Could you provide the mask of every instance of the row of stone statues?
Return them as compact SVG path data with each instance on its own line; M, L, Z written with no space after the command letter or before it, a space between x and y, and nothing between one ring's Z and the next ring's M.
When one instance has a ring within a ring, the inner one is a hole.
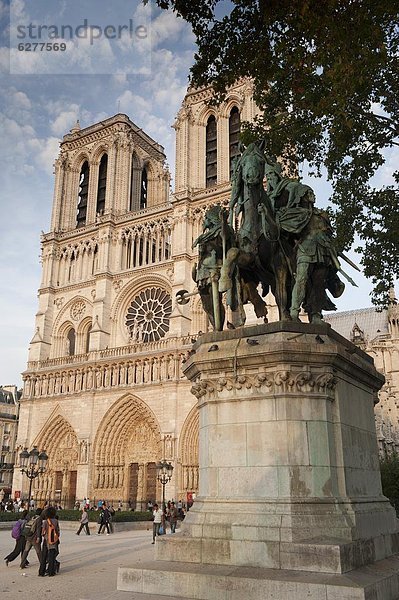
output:
M228 212L217 205L210 208L205 215L202 234L193 242L193 248L198 247L198 261L192 273L205 310L214 329L222 331L225 319L225 311L221 295L226 292L226 303L231 309L233 317L232 327L243 325L245 321L244 304L252 302L257 317L261 317L267 323L267 308L263 298L270 290L274 294L279 311L280 320L298 320L301 307L307 314L310 322L316 323L322 321L322 310L337 310L327 293L327 289L334 298L340 297L346 287L338 275L338 271L355 286L353 280L342 270L334 243L333 230L327 213L315 207L315 194L309 186L283 175L281 165L274 159L264 154L262 141L249 144L235 161L233 168L231 197ZM177 298L180 303L188 301L188 295L183 290ZM339 255L356 268L344 255Z
M76 393L89 390L135 384L154 383L167 380L174 380L183 376L182 368L186 359L186 353L182 352L177 355L170 355L141 360L130 361L111 366L97 367L99 368L86 367L72 370L46 374L40 377L26 377L24 384L24 397L54 395L68 393Z

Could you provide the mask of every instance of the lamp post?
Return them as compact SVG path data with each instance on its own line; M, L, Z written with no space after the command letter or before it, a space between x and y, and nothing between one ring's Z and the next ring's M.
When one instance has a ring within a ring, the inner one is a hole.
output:
M46 470L48 457L45 451L43 449L40 453L35 445L29 453L26 447L19 455L21 471L21 473L26 474L30 481L28 497L28 511L30 508L31 492L33 479L44 473Z
M167 483L171 480L173 472L173 467L171 463L164 460L156 464L157 473L157 477L158 481L162 484L162 510L164 510L165 504L165 487Z

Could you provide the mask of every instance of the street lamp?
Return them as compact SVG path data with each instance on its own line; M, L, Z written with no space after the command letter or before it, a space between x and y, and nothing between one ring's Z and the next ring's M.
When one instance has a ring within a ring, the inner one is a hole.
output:
M30 481L28 499L28 511L30 508L31 492L33 479L44 473L46 470L48 457L45 451L43 449L40 453L35 445L29 453L26 447L19 455L21 472L27 475Z
M162 485L162 510L165 506L165 487L167 483L171 480L173 472L173 467L171 463L166 462L166 460L163 460L156 465L157 475L157 479Z

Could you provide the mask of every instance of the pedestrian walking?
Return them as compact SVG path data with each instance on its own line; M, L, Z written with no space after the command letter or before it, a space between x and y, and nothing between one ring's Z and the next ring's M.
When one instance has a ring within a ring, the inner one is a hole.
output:
M59 552L59 541L60 531L58 519L56 517L56 508L50 505L46 510L46 518L43 519L42 530L43 545L42 546L42 558L39 571L39 576L45 576L46 574L50 577L55 575L59 570L60 564L56 558Z
M25 546L26 541L24 536L22 534L22 529L26 522L26 518L28 514L27 509L24 512L20 514L20 518L16 522L13 527L11 533L12 538L15 540L15 546L12 552L10 553L4 558L6 566L21 554L23 553Z
M98 521L99 526L98 535L99 535L106 529L107 531L107 535L110 535L110 529L109 525L110 521L110 514L106 506L104 505L103 505Z
M159 531L163 521L163 513L162 509L159 508L158 504L154 504L153 507L153 539L152 544L156 543L155 542L155 538L160 535Z
M23 569L29 564L27 558L32 547L34 547L40 565L41 562L41 533L42 525L41 508L35 510L35 515L27 520L22 530L22 534L26 539L25 547L22 553L21 558L20 568Z
M85 528L85 531L86 535L90 535L89 522L89 517L85 507L84 506L81 510L82 513L80 519L80 525L78 530L75 535L79 535L83 528Z
M171 502L170 508L169 511L169 520L171 531L171 533L175 533L177 523L178 511L177 507L176 507L174 502Z

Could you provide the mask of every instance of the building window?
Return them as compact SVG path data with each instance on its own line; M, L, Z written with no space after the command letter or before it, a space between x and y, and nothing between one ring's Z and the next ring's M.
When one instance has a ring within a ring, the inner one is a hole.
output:
M74 280L75 270L76 263L75 258L75 254L73 251L72 254L70 258L68 270L68 282L70 282Z
M143 209L147 207L148 195L148 176L146 167L144 167L142 171L141 184L140 205L140 209Z
M217 184L217 129L215 116L211 115L208 120L206 128L206 187L211 187Z
M85 352L88 353L90 349L90 335L92 327L91 324L86 332L85 348Z
M133 300L127 312L126 319L126 325L129 331L132 342L147 342L156 341L165 336L169 329L169 323L172 307L172 301L170 295L162 289L153 287L142 291Z
M77 227L82 227L86 225L87 204L88 198L89 174L90 169L87 161L85 161L81 169L79 183L79 190L77 212Z
M232 172L233 161L235 157L239 156L239 143L240 125L241 127L240 118L240 114L238 109L236 106L231 109L229 120L229 148L230 170L230 179Z
M75 350L76 336L75 331L74 329L70 329L67 335L67 355L71 356L75 354Z
M107 172L108 158L107 154L104 154L101 159L99 167L99 173L97 194L96 215L103 215L105 210L105 202L106 188Z
M140 183L140 177L141 171L140 162L136 154L133 154L132 157L131 178L130 185L130 196L129 211L135 211L139 209Z
M95 274L98 270L98 246L96 245L93 252L92 267L92 274Z

